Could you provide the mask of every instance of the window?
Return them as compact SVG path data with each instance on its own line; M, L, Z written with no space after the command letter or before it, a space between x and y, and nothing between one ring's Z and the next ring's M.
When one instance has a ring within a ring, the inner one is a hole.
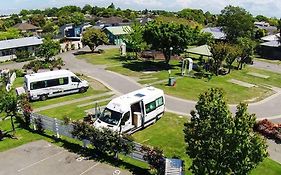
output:
M156 106L158 107L163 105L164 103L163 97L159 97L161 98L156 99Z
M72 82L81 82L80 79L79 79L76 77L72 76L71 79Z
M65 85L68 84L68 77L63 77L65 78L60 78L59 80L59 84L61 85Z
M126 112L128 113L125 113L121 121L121 125L125 125L125 124L130 118L130 112Z
M33 90L44 88L46 87L46 85L45 81L37 81L39 82L34 82L30 84L30 89Z
M146 112L147 114L151 112L156 109L156 101L152 101L154 102L151 102L145 105Z
M59 84L59 79L53 79L45 81L47 82L47 87L49 87L58 86Z

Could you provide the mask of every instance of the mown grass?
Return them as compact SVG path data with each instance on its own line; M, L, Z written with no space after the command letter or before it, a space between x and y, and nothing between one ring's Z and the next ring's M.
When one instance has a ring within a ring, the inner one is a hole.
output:
M153 125L145 129L134 134L133 136L137 142L148 145L161 148L164 152L165 156L170 157L178 157L183 160L184 160L185 164L185 170L187 175L192 174L188 169L192 162L190 158L186 155L185 150L185 145L183 129L184 128L184 124L187 120L187 118L178 116L179 115L169 113L165 113L163 117ZM280 174L281 170L281 164L278 163L268 158L266 158L262 163L258 165L258 167L251 172L251 175L276 175Z

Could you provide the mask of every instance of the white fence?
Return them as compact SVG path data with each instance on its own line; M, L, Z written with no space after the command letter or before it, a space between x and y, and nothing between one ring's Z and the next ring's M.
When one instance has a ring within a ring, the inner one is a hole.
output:
M73 129L73 125L71 124L66 124L62 121L55 118L53 118L39 114L35 113L31 113L31 120L34 130L37 130L36 121L35 123L36 120L41 119L41 124L43 128L43 129L51 131L55 133L57 138L60 138L60 136L65 136L67 137L76 139L72 134ZM134 142L134 150L129 156L137 160L144 161L143 159L143 155L144 155L141 151L141 149L142 145L138 143ZM85 148L86 146L91 143L87 140L83 140L83 145Z

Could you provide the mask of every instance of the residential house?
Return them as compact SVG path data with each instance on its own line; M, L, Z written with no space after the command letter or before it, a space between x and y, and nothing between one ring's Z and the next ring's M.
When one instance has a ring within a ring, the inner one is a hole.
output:
M33 54L35 54L36 49L43 43L42 39L37 37L24 37L26 38L21 38L8 40L4 40L0 41L0 59L1 63L3 61L11 60L15 58L16 58L15 53L19 50L26 50L32 53Z
M202 32L209 33L212 35L215 40L225 40L226 38L226 34L223 32L221 27L208 27L203 29L202 28Z
M262 29L263 29L270 35L272 35L277 32L277 27L275 26L270 26L270 24L266 22L254 22L254 24L257 28Z
M26 23L19 23L13 26L15 28L16 28L22 32L25 33L31 32L32 33L36 33L40 28L31 24L24 22Z
M120 17L117 17L114 16L110 17L107 18L105 17L100 18L96 23L96 26L100 26L104 28L106 27L117 26L126 26L131 24L131 21L126 19L124 19Z
M111 27L105 27L104 31L107 35L109 39L109 42L112 44L119 45L123 42L124 36L125 36L131 32L132 30L133 29L129 26L113 26Z
M80 40L82 36L82 33L88 28L93 26L89 23L86 23L76 26L72 23L71 24L67 24L61 27L60 28L60 34L59 38L64 38L72 40Z

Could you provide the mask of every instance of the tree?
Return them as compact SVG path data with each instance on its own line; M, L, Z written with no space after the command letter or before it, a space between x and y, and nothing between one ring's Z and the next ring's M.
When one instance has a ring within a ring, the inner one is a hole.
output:
M230 5L230 6L225 7L221 12L218 23L221 27L222 25L222 30L226 33L227 37L228 40L234 42L240 37L251 37L253 36L254 26L254 19L252 15L244 9L239 7L235 7Z
M211 68L212 66L211 70L217 75L219 75L219 71L222 66L223 61L226 59L227 55L227 44L223 43L216 43L211 46L211 50L210 50L212 54L212 63Z
M151 44L153 50L154 49L160 50L164 53L165 61L168 65L172 52L176 54L178 54L182 53L187 46L194 42L199 33L194 30L196 29L192 29L187 26L180 24L180 25L173 23L163 23L151 22L146 25L144 32L144 40L149 44Z
M115 5L112 3L107 7L110 9L115 9Z
M6 118L10 117L11 124L13 132L15 132L15 127L13 118L17 116L17 110L18 110L17 106L17 102L18 100L16 94L12 91L8 92L2 89L0 92L0 113L4 112L6 114L4 118Z
M51 59L49 58L51 58L58 54L61 48L60 44L58 44L60 43L49 38L47 38L43 40L43 44L38 48L37 56L42 57L40 58L45 58L47 62L48 61Z
M86 14L90 14L92 10L92 6L88 4L86 4L82 9L82 13Z
M108 43L108 39L105 33L98 29L90 28L89 28L83 33L82 37L82 41L83 45L88 45L90 48L93 53L95 49L95 48L99 46L100 45L107 43Z
M201 24L205 24L203 23L207 20L206 19L204 15L204 13L202 10L192 9L187 8L189 9L184 9L179 12L178 11L178 16L182 18L186 18L186 19L195 21Z
M136 60L138 57L137 53L142 50L146 48L147 46L147 45L143 38L144 27L137 23L132 26L132 31L128 31L130 34L126 36L125 41L127 45L127 48L129 48L133 50L134 53L135 51L135 56Z
M262 22L268 22L268 18L265 16L261 15L257 15L255 18L257 21Z
M253 131L253 127L256 119L254 114L250 115L247 111L247 104L239 104L237 107L237 111L234 117L232 115L224 99L223 93L221 89L211 89L200 95L197 103L195 107L196 111L191 111L191 120L185 124L184 132L185 134L185 141L187 145L186 150L187 153L192 160L192 164L190 169L194 175L204 174L223 175L234 174L243 175L247 174L261 162L267 155L265 140L261 138L258 134Z
M256 46L256 43L252 40L248 38L242 37L240 38L238 38L237 42L239 46L241 49L240 55L240 59L237 61L239 61L238 68L239 69L241 70L242 69L244 64L249 63L253 62L252 61L252 57L254 53L254 50Z
M226 47L227 53L226 59L225 61L228 67L228 73L232 72L231 71L232 65L235 60L240 56L242 51L241 50L237 45L227 45L227 49Z
M31 24L35 25L36 26L43 27L45 25L46 21L43 15L39 14L34 14L36 15L32 15L29 20Z

